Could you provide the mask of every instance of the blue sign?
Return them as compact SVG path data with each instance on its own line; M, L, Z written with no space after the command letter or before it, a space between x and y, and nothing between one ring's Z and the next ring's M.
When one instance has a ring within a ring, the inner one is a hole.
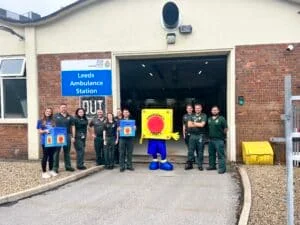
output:
M112 95L112 82L111 63L110 59L94 59L90 60L67 60L61 62L61 84L62 96L107 96Z
M135 120L120 120L120 137L134 137L135 135Z
M45 137L45 147L56 147L63 146L67 145L67 131L65 127L54 127L50 130L50 134L47 134Z

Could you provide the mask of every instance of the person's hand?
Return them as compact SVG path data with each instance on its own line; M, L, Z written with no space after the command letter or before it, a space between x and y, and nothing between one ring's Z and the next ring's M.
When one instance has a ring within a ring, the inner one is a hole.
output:
M105 139L103 143L105 145L107 145L107 141Z
M96 136L93 132L92 137L95 138L96 138Z
M121 128L119 127L118 126L117 131L121 131Z
M43 133L50 134L50 130L47 129L43 131L45 132Z
M186 136L185 133L183 133L183 137L185 140Z
M118 144L118 140L116 140L115 143L116 146Z
M75 142L75 138L73 136L71 139L72 144L73 143Z

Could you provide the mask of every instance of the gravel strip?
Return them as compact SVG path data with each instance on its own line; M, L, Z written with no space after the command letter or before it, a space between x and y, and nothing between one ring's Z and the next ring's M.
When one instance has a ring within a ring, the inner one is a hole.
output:
M41 176L41 166L40 161L0 161L0 197L10 194L25 190L31 188L51 182L55 180L69 176L75 174L81 172L77 170L73 172L68 172L64 170L64 165L62 161L60 164L60 168L58 176L47 179L43 179ZM91 162L86 162L87 169L95 165ZM75 165L74 161L71 165Z
M248 225L282 225L287 224L287 208L285 198L286 200L286 167L278 165L274 166L260 166L256 165L248 166L248 165L243 167L246 168L250 180L252 191L252 203ZM295 214L295 225L300 225L300 214L296 212L300 212L300 168L294 168L295 197L295 208L294 206Z

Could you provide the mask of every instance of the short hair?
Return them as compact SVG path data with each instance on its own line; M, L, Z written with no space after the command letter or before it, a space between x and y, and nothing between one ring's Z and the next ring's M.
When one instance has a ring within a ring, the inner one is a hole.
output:
M186 104L186 109L188 107L192 107L193 109L193 105L189 103L190 104Z
M195 106L197 106L197 105L202 107L203 109L203 105L200 103L195 103Z

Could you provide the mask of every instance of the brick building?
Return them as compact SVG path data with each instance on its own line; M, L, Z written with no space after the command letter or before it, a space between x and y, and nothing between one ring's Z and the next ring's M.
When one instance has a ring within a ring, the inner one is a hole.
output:
M39 159L39 139L36 129L36 122L45 106L57 107L62 102L67 102L70 113L83 104L83 98L78 96L62 96L61 65L63 61L72 60L80 62L84 59L111 59L111 95L91 97L90 103L94 103L97 98L102 99L106 111L115 111L119 106L133 107L137 116L140 109L152 101L157 105L163 107L173 107L178 121L182 115L185 103L199 101L203 102L207 113L211 105L218 104L226 116L229 126L227 145L228 161L241 161L241 141L256 141L269 140L270 136L284 136L284 127L280 117L283 112L284 90L283 85L284 75L292 74L294 95L299 95L300 69L300 31L299 26L300 6L297 2L270 0L262 0L200 1L196 0L167 2L159 0L145 1L81 0L49 15L29 22L0 17L0 78L1 100L0 136L2 140L0 151L0 158L20 158ZM93 157L93 148L88 146L89 157ZM287 45L293 45L293 51L287 51ZM244 98L244 104L237 104L240 98ZM176 123L175 128L180 127L180 123Z

